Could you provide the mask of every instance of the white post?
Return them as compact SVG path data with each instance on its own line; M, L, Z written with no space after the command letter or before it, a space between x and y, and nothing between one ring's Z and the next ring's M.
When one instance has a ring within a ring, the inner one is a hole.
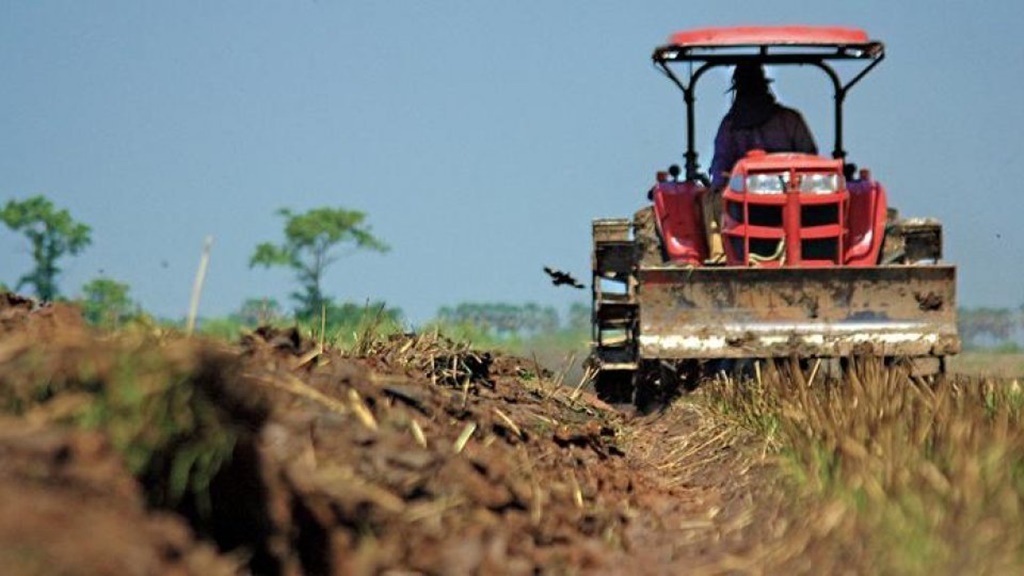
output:
M186 331L187 336L191 336L194 330L199 306L200 298L213 241L213 236L207 236L204 242L203 250L193 287Z

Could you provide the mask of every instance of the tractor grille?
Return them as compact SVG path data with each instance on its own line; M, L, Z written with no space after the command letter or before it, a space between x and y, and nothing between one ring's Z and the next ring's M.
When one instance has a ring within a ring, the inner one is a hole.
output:
M726 198L725 209L728 219L722 237L728 248L730 263L744 265L757 264L767 266L809 265L816 266L840 265L843 261L844 211L845 195L839 194L829 196L796 194L785 197L778 195L748 195Z
M808 227L839 224L839 218L840 212L838 203L831 204L807 205L801 207L801 226L805 228Z
M821 239L801 240L801 257L805 260L826 260L834 262L839 262L839 242L837 238L825 238Z
M752 258L762 260L777 258L781 255L781 251L780 240L774 239L750 238L749 242L750 246L750 254ZM733 251L737 254L745 254L744 238L730 235L729 240L732 246Z
M783 224L783 212L781 206L773 205L768 205L748 204L749 223L744 214L742 203L733 202L729 202L727 206L730 217L739 223L748 223L753 226L772 227L781 228Z

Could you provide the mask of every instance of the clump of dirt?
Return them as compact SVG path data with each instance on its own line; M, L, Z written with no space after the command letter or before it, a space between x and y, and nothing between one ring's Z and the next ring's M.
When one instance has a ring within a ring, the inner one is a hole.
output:
M85 330L86 326L79 309L75 305L64 303L41 303L33 299L8 292L0 292L0 337L11 332L42 340L71 332L80 332Z
M395 337L363 358L347 358L330 351L311 359L301 351L311 346L281 347L271 345L278 335L249 338L243 353L253 359L246 376L264 385L277 411L263 431L263 454L278 467L272 484L283 488L290 502L291 517L281 518L281 530L296 532L302 568L312 572L367 573L408 568L428 573L525 573L604 564L609 553L623 550L622 531L631 487L622 450L615 445L615 432L593 408L518 379L525 369L516 362L491 358L428 336Z
M177 515L146 510L141 488L103 435L53 426L29 425L22 419L2 418L0 422L0 536L0 563L5 574L236 574L242 565L239 559L220 555L211 544L199 542L193 536L186 522Z
M708 428L700 414L682 409L629 421L588 394L564 387L530 361L475 351L433 335L405 335L362 341L351 355L325 348L294 330L260 328L235 346L165 335L98 336L71 318L65 331L58 316L20 302L0 304L0 318L16 317L0 334L0 406L22 432L9 442L0 425L0 450L10 450L29 472L5 464L0 474L12 507L22 493L41 500L34 506L61 511L59 516L39 516L39 531L18 536L0 528L0 546L39 542L41 553L28 555L22 573L32 573L34 558L57 562L80 554L72 542L104 530L104 540L139 553L137 566L199 574L235 569L260 574L423 574L670 573L715 567L750 546L750 539L729 536L751 528L752 467L721 429ZM110 572L100 558L83 554L82 572ZM54 330L54 338L34 339L35 330ZM105 488L104 498L81 498L81 494Z

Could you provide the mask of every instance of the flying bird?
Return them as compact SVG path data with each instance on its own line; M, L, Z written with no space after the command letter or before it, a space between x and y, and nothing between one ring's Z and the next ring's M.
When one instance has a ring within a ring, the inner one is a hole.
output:
M577 280L568 273L545 266L542 270L551 277L552 282L555 286L568 285L578 289L583 289L584 285Z

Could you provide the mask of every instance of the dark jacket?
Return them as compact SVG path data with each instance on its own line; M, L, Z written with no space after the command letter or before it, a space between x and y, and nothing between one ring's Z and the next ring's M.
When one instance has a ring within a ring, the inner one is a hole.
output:
M817 154L817 146L801 114L795 110L778 104L770 94L767 99L757 102L745 102L738 99L721 123L715 141L715 153L711 164L710 175L714 185L721 186L726 182L723 173L731 171L736 162L750 150L759 149L769 152L793 152Z

